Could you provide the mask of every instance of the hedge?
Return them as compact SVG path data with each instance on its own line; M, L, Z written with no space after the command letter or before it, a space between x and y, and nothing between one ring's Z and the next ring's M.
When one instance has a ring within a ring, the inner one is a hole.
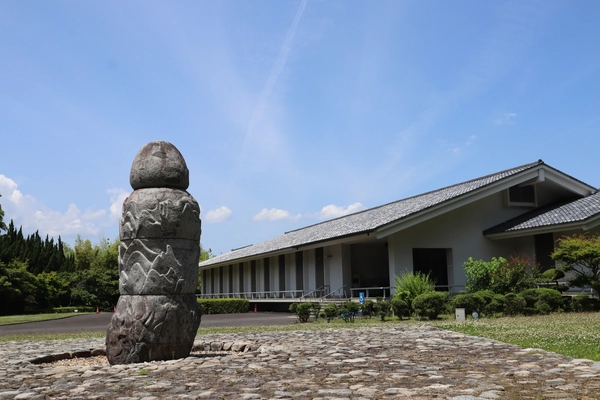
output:
M435 319L446 310L446 304L448 300L449 294L448 292L431 291L419 295L415 297L412 303L412 307L416 315L420 318L425 317L431 320Z
M97 308L86 306L69 306L67 307L56 307L52 309L51 308L51 312L56 313L64 313L85 312L95 312Z
M221 314L240 313L244 313L249 311L250 305L248 299L227 298L221 299L202 299L198 298L197 300L202 314Z

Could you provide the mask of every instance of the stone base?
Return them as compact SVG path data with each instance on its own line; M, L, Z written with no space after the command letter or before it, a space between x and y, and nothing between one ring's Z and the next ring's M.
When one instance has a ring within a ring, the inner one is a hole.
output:
M113 365L183 358L187 357L191 351L200 322L201 317L195 294L184 295L121 295L118 302L116 312L113 316L107 330L106 342L107 356L109 363Z

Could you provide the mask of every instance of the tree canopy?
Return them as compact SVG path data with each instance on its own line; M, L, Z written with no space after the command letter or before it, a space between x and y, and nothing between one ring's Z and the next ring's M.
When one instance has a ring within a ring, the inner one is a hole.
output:
M570 285L577 287L590 287L600 294L600 236L592 235L590 236L581 234L562 238L557 241L558 246L552 254L552 258L563 263L560 268L570 277Z
M1 203L0 206L0 233L3 231L7 230L7 228L4 222L3 223L4 214L5 214L2 208ZM2 197L1 193L0 196L1 197Z
M4 213L0 207L0 315L34 312L60 307L75 306L99 307L112 310L118 299L119 270L118 263L120 240L102 239L96 244L77 236L73 249L59 237L57 241L47 236L43 239L38 232L25 236L22 231L22 227L16 228L12 219L7 227L3 221ZM201 246L200 260L205 260L213 256L211 249L206 250Z

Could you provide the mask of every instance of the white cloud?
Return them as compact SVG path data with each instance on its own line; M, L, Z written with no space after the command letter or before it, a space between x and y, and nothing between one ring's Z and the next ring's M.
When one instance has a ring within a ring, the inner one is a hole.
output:
M111 220L116 221L120 219L122 215L122 206L124 201L130 193L122 189L113 188L107 191L110 195L110 200L111 204L109 209L110 211L110 216Z
M257 214L252 218L256 221L262 221L264 220L273 221L291 219L297 219L301 217L300 215L293 216L287 211L279 209L274 208L268 209L264 208Z
M346 207L342 207L331 204L326 206L322 208L320 212L317 213L317 218L324 220L331 219L347 215L357 211L361 211L364 207L361 202L356 202Z
M17 189L17 184L13 180L9 178L4 175L0 174L0 194L9 200L13 203L18 205L22 201L23 197L22 193Z
M85 237L102 235L104 227L109 226L111 222L106 209L89 209L81 211L76 204L70 204L65 212L50 209L41 201L30 195L24 194L18 190L18 185L12 179L0 174L0 193L2 197L0 201L5 212L5 221L14 220L15 226L22 226L25 234L37 231L43 236L47 234L52 237L73 237L78 234ZM112 189L107 192L111 195L110 217L114 214L114 206L124 194L124 190Z
M105 210L87 210L83 212L74 204L70 204L66 212L62 212L49 209L39 202L35 201L40 208L30 214L34 217L29 217L25 214L26 209L18 209L15 220L20 221L24 229L30 231L38 230L41 234L47 234L52 237L63 236L74 236L79 234L83 236L93 235L95 236L101 234L102 230L100 225L104 222L103 217L107 214ZM14 225L19 225L16 221Z
M222 206L214 210L209 210L202 219L208 222L215 223L222 222L230 218L232 214L232 210L225 206Z

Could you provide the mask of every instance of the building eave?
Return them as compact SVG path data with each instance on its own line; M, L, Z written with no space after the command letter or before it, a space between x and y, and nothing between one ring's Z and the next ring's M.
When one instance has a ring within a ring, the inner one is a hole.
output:
M600 226L600 215L595 216L586 220L560 224L556 224L530 228L519 229L498 233L484 234L485 237L493 240L514 238L537 235L537 234L552 233L564 231L579 231L586 232L599 226Z

